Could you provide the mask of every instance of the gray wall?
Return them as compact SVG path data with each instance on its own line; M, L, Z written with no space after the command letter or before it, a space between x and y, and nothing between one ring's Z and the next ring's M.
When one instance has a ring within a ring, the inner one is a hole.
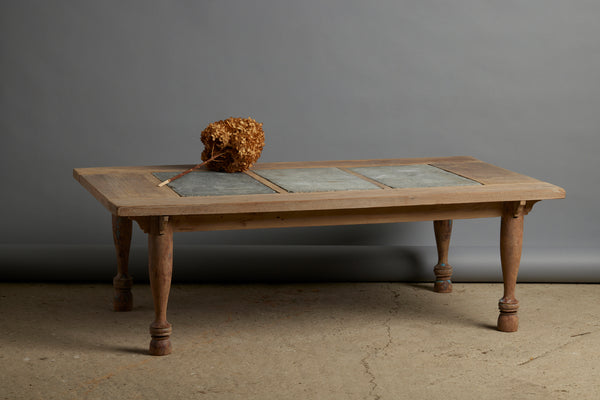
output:
M210 122L232 116L251 116L264 123L267 143L260 161L275 161L468 155L565 187L568 199L540 203L526 219L524 269L536 279L547 279L545 267L564 272L552 279L598 280L599 236L600 160L600 2L576 0L482 1L327 1L231 0L211 1L56 1L4 0L0 2L1 207L4 228L0 233L0 267L5 279L61 278L86 280L112 260L109 214L71 178L72 168L92 166L195 163L201 153L200 132ZM430 253L414 249L434 244L430 222L392 225L183 234L175 237L178 246L201 245L202 271L210 273L212 264L249 277L266 261L285 280L287 266L306 256L316 278L322 273L333 279L400 279L430 275L430 260L409 255ZM463 270L462 279L494 279L497 274L498 220L456 221L452 243L471 268ZM338 260L359 251L369 267L356 277ZM220 254L233 252L254 261L241 267L238 259L223 264ZM178 257L181 278L198 263ZM489 265L467 256L491 248ZM134 245L143 253L144 237L136 230ZM401 244L406 247L402 258L389 249ZM427 271L399 276L397 269ZM101 274L111 275L114 267L109 264ZM319 245L331 245L329 257ZM369 262L378 248L379 262ZM133 263L143 275L143 261Z

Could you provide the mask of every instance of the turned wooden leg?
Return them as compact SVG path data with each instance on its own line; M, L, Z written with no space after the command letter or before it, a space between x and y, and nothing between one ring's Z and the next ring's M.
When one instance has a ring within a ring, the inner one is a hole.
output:
M132 311L133 301L131 289L132 285L132 279L128 272L128 267L130 248L132 233L132 221L128 218L112 215L113 238L116 250L117 258L117 275L113 278L114 293L113 306L115 311Z
M500 313L497 324L498 330L505 332L515 332L518 328L518 317L517 312L519 307L519 303L515 296L516 283L521 256L522 248L524 219L522 209L511 203L506 206L501 222L500 250L504 287L504 294L499 303Z
M170 354L172 350L170 336L172 331L171 326L166 317L167 311L167 306L170 288L172 272L173 233L167 217L152 217L152 222L150 231L148 235L149 271L151 289L153 297L155 313L155 318L149 329L152 338L149 347L149 354L159 356Z
M436 280L434 284L434 291L441 293L448 293L452 292L452 284L451 280L452 272L452 268L448 263L448 253L452 228L452 220L444 220L440 221L434 221L434 229L438 255L438 262L434 269Z

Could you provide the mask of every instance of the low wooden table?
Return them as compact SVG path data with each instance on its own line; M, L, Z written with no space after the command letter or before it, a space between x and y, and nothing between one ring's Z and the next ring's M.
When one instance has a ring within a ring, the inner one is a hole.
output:
M172 273L173 232L382 223L433 220L438 255L434 288L438 292L450 292L452 268L447 261L453 219L501 217L500 251L505 293L499 302L498 330L506 332L516 331L518 326L518 302L514 294L522 248L523 218L539 200L564 198L565 192L562 188L488 164L471 157L430 158L312 162L260 163L245 173L228 174L205 171L194 172L166 186L158 187L160 181L190 167L189 165L91 168L73 169L74 177L102 204L112 213L114 243L116 247L118 272L113 281L115 290L114 307L116 311L132 310L132 280L128 273L128 260L133 220L148 234L149 273L156 317L150 327L150 355L165 355L171 352L171 325L167 320L167 306Z

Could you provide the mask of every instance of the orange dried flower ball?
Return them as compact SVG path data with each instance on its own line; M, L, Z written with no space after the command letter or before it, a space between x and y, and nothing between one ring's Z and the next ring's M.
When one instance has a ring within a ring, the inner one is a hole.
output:
M265 143L262 125L251 118L238 118L230 117L230 118L209 124L201 133L201 140L205 147L201 155L202 161L208 160L218 154L222 154L214 160L210 161L206 164L207 168L215 171L234 172L241 172L247 170L257 161L260 156Z

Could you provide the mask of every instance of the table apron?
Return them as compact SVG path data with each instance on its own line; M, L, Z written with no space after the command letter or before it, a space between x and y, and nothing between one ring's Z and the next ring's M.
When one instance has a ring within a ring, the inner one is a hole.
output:
M394 207L300 211L254 213L243 213L196 215L175 215L169 217L168 222L175 232L254 229L273 228L369 224L462 219L497 217L502 216L505 204L504 202L483 203ZM151 217L132 217L144 229L150 222Z

